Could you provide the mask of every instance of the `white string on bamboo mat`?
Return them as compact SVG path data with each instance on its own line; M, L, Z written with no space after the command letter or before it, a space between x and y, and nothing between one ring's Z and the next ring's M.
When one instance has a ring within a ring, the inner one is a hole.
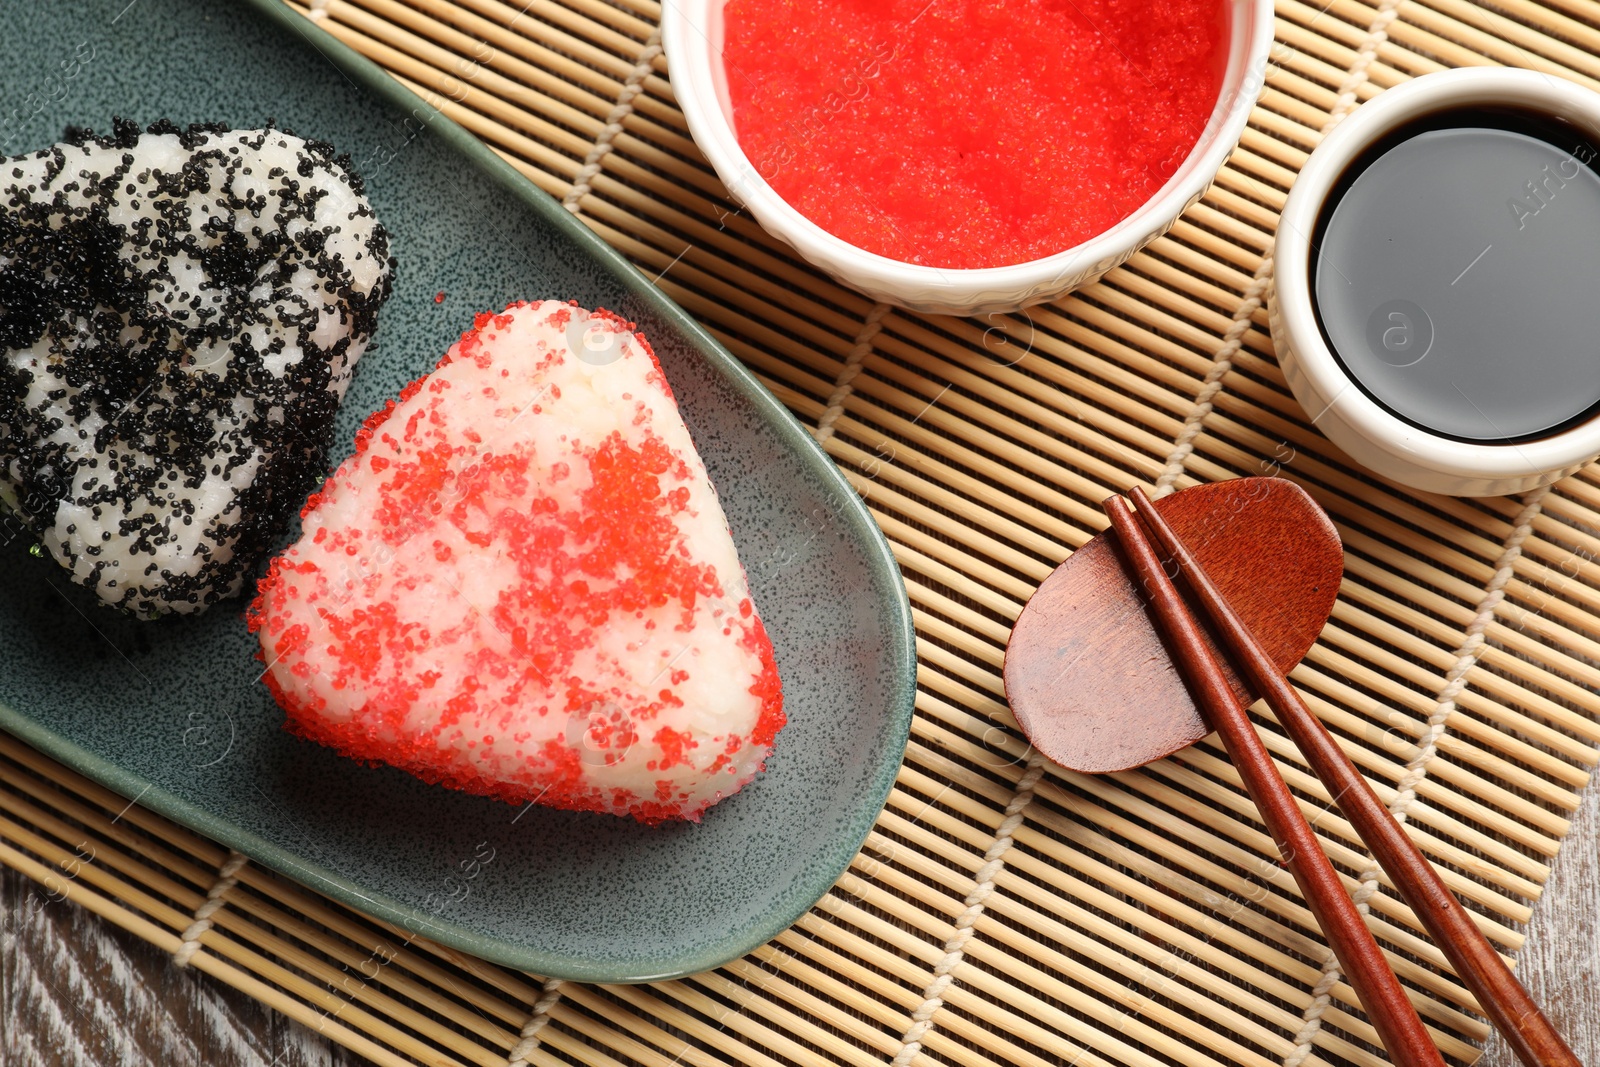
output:
M1158 499L1172 492L1212 411L1255 314L1261 307L1275 267L1269 252L1261 261L1251 281L1242 294L1212 365L1198 392L1151 495ZM1367 34L1338 90L1336 101L1320 131L1324 136L1357 107L1359 90L1364 83L1377 51L1387 39L1388 28L1395 19L1400 0L1384 0L1369 27Z
M824 443L834 435L834 423L842 416L845 402L853 391L853 383L873 350L874 341L882 329L883 320L893 309L886 303L878 303L873 306L865 317L862 325L846 358L813 435L819 443Z
M507 1067L528 1067L529 1059L540 1046L540 1034L551 1018L550 1013L561 998L562 979L552 978L545 982L541 996L531 1008L531 1017L519 1034L520 1040L508 1055Z
M601 171L604 158L614 150L614 141L623 131L624 122L634 113L636 99L643 90L643 84L652 72L654 60L662 54L661 30L658 25L648 38L635 65L629 74L593 146L576 175L572 186L562 201L563 208L576 215L580 210L580 202L591 190L591 182Z
M218 877L208 891L206 898L194 912L192 923L182 932L180 945L173 953L173 962L180 968L186 968L194 956L201 948L200 938L213 926L212 916L224 905L224 896L237 884L237 876L248 861L247 857L237 851L229 850L227 857L219 869Z
M924 999L912 1016L912 1021L902 1038L901 1048L891 1062L891 1067L909 1067L921 1050L922 1041L933 1026L933 1017L943 1005L943 998L953 981L953 971L963 960L966 946L974 934L976 921L983 915L986 903L1004 866L1004 857L1014 843L1014 835L1021 825L1043 771L1044 757L1035 751L1018 783L991 845L984 855L985 863L974 876L976 884L964 901L966 908L954 923L955 931L944 947L945 955L934 968L934 977L924 992Z
M1408 764L1391 807L1396 819L1405 823L1408 809L1416 801L1416 790L1425 779L1429 762L1437 755L1439 743L1448 729L1448 721L1456 710L1458 698L1467 686L1467 677L1482 655L1487 628L1505 597L1505 588L1512 577L1524 543L1529 536L1549 490L1548 485L1529 493L1497 560L1496 567L1458 649L1456 663L1448 673L1425 732L1419 743L1420 751Z
M1262 305L1273 267L1273 257L1268 253L1261 261L1251 281L1242 295L1222 344L1215 354L1212 366L1200 388L1151 495L1158 499L1172 492L1178 478L1182 476L1186 463L1223 387L1223 380L1233 367L1232 361L1243 344L1243 339L1251 326L1254 314Z

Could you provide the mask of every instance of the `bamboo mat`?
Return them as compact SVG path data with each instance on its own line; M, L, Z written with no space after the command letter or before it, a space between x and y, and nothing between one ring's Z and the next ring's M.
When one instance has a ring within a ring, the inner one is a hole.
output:
M0 736L0 860L170 952L198 940L190 963L382 1064L891 1064L1363 1065L1386 1062L1233 772L1212 741L1138 772L1088 779L1033 759L1005 708L999 673L1008 628L1034 585L1104 524L1097 501L1135 481L1163 489L1242 475L1281 474L1302 483L1335 517L1348 550L1345 585L1331 622L1294 680L1499 947L1513 952L1596 757L1600 635L1600 474L1591 469L1526 498L1468 501L1419 496L1368 476L1308 427L1275 365L1261 301L1274 222L1293 175L1329 123L1388 86L1444 66L1509 63L1595 86L1600 73L1600 5L1579 1L1279 2L1274 63L1242 144L1210 191L1166 237L1098 284L1055 304L982 320L939 319L877 307L798 263L732 205L692 144L673 100L651 0L315 0L305 14L435 102L632 259L744 360L819 438L866 499L895 546L916 609L921 660L918 712L899 783L863 852L829 895L791 930L742 961L680 982L605 988L546 982L415 940L271 875ZM1260 715L1269 744L1450 1062L1471 1063L1486 1030L1471 1001L1268 714Z

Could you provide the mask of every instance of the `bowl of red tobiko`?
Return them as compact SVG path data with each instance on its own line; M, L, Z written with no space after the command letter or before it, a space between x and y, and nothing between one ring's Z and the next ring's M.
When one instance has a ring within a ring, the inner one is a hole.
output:
M1091 283L1162 234L1203 194L1240 137L1264 81L1273 35L1272 0L846 0L676 0L664 7L663 38L676 94L693 136L734 198L768 230L835 279L881 301L923 312L965 315L1017 310Z

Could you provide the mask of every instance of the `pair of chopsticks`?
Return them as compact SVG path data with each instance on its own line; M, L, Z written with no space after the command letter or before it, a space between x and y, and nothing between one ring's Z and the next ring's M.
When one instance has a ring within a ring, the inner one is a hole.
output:
M1121 496L1110 497L1103 506L1195 701L1217 731L1291 873L1394 1063L1400 1067L1442 1067L1443 1059L1277 769L1246 711L1239 708L1220 666L1155 547L1159 544L1207 618L1237 671L1265 700L1407 903L1422 920L1460 978L1527 1067L1583 1067L1436 872L1263 648L1141 489L1129 491L1138 512Z

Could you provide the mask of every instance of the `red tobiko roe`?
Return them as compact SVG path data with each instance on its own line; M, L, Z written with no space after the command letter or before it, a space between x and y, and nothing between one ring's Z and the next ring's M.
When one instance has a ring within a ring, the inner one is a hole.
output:
M951 268L997 267L1059 253L1113 227L1153 196L1192 151L1218 99L1227 56L1226 7L1219 0L731 0L726 4L724 57L737 134L747 157L782 198L825 230L859 247L904 262Z

